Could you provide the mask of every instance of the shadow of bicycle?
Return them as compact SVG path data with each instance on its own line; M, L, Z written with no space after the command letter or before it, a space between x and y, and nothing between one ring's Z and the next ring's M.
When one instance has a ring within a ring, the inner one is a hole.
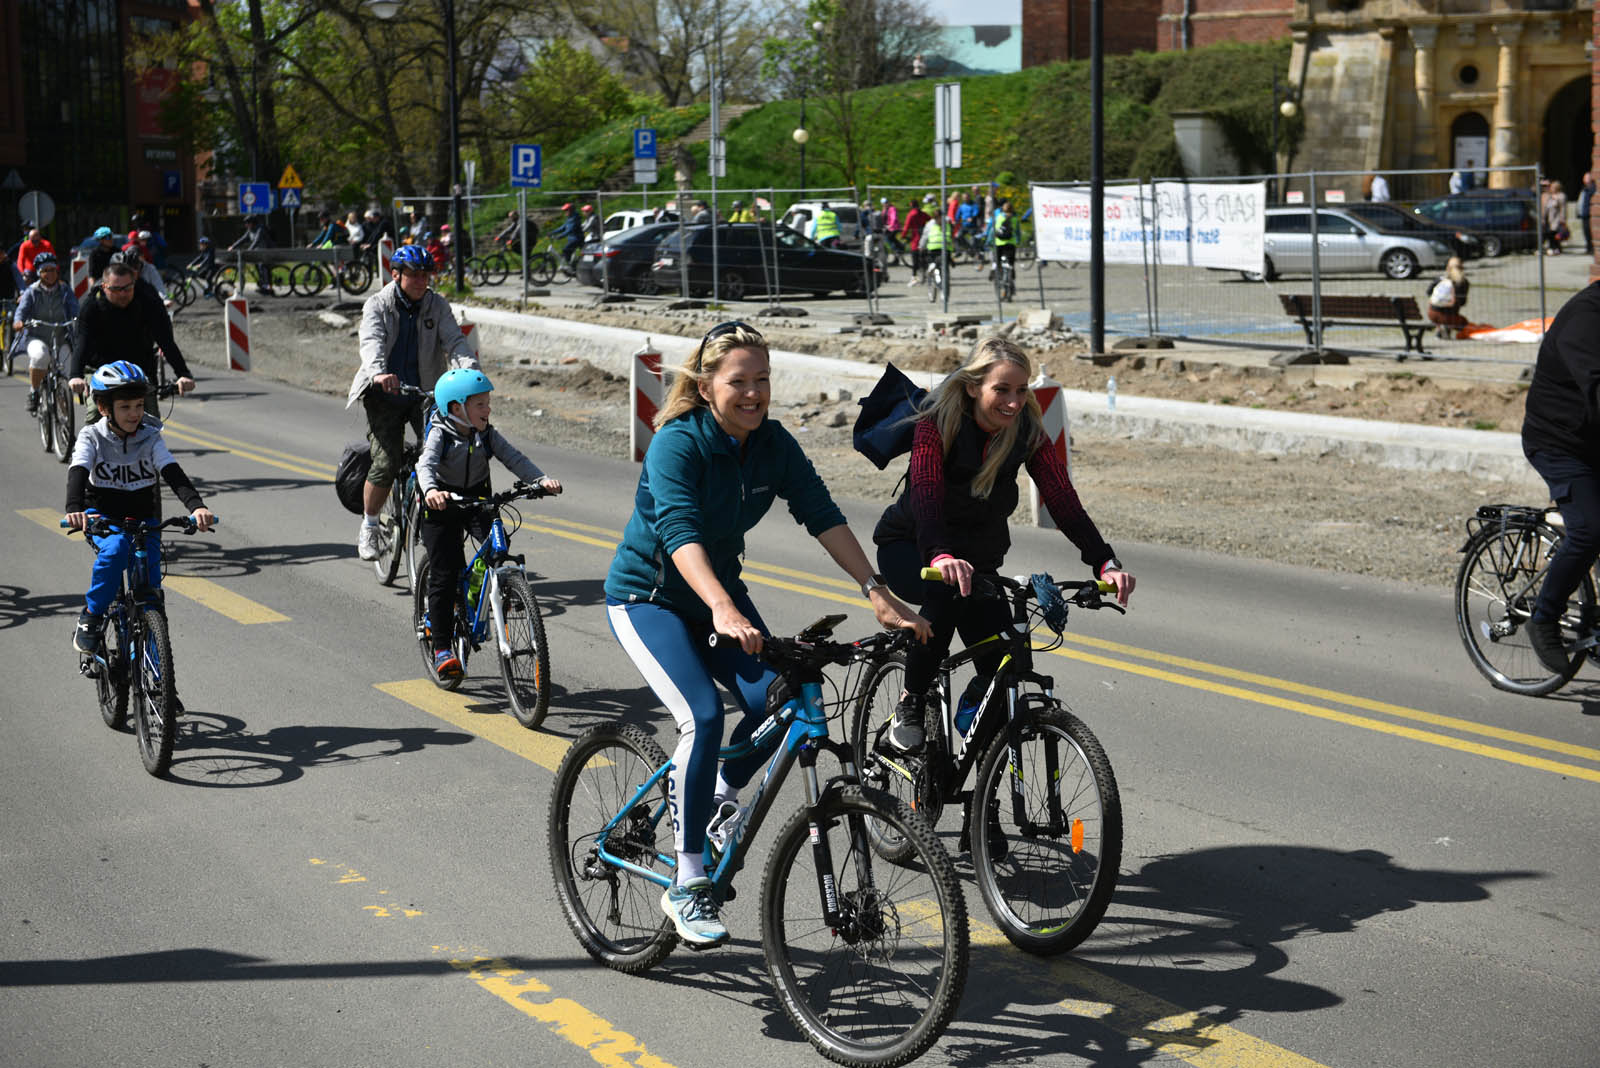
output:
M300 778L308 769L349 764L419 751L432 746L466 744L474 735L431 727L407 728L374 728L327 725L301 725L277 727L260 734L249 733L244 720L221 713L186 711L179 724L176 752L168 777L176 783L213 788L248 788L286 784Z
M25 587L10 585L0 585L0 630L10 629L32 621L48 620L57 617L74 617L83 609L84 599L83 594L54 594L34 595Z
M321 563L354 556L354 547L346 542L322 543L305 543L259 546L227 546L195 538L182 540L168 539L163 548L167 576L214 578L235 577L255 574L267 568Z

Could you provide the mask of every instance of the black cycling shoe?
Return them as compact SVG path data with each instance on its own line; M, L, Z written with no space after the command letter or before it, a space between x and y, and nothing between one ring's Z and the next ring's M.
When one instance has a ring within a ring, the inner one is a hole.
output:
M1570 659L1561 634L1560 623L1549 620L1530 620L1525 626L1530 643L1540 662L1548 671L1564 674L1570 667Z
M74 631L73 647L77 652L85 654L94 654L99 647L105 623L105 617L84 611L80 616Z
M905 754L920 753L925 743L925 733L922 723L925 705L921 698L907 695L901 698L884 737L885 742L895 751Z

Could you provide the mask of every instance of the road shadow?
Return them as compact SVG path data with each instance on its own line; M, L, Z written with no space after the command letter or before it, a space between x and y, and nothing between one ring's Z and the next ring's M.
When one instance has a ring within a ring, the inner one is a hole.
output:
M331 484L331 479L320 479L304 477L257 477L253 478L219 479L195 478L196 487L208 498L216 495L239 492L290 490Z
M212 541L189 539L179 542L169 539L163 547L167 576L215 578L236 577L255 574L267 568L321 563L355 556L354 546L346 542L303 543L260 546L224 546Z
M539 603L541 615L547 620L558 617L570 609L600 605L605 603L604 580L600 578L577 580L549 581L529 567L526 573L532 590Z
M33 595L27 587L6 584L0 586L0 630L10 629L34 621L45 620L57 617L75 617L83 608L85 597L81 594L62 594L58 593Z
M386 961L343 961L282 963L225 950L197 947L81 959L45 959L0 961L0 988L147 983L199 983L296 979L325 981L334 979L462 975L469 973L444 957ZM495 965L521 970L545 972L572 968L580 963L575 959L496 958ZM579 953L585 966L589 961Z
M337 725L298 725L277 727L260 734L250 733L244 720L221 713L185 709L168 778L186 785L214 788L248 788L286 784L302 777L307 769L346 764L416 752L432 746L466 744L474 739L473 735L431 727L368 728Z

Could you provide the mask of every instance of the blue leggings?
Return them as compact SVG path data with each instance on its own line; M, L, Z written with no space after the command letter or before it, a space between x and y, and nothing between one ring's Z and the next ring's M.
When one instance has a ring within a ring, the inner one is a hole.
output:
M90 586L86 594L86 611L93 615L103 616L120 590L122 576L134 547L131 539L120 530L95 539L97 555L92 571ZM158 590L161 584L161 537L159 531L150 531L146 538L147 568L148 584Z
M676 850L687 854L702 851L716 787L717 753L722 744L725 711L717 687L718 682L730 693L744 715L729 741L730 746L747 739L764 718L767 690L776 673L732 640L721 640L715 648L707 646L710 625L691 623L670 608L646 602L627 603L607 598L607 619L615 636L676 723L680 734L667 779ZM756 753L726 762L722 776L731 786L742 786L754 776L766 754ZM765 634L767 630L745 593L733 596L737 609Z

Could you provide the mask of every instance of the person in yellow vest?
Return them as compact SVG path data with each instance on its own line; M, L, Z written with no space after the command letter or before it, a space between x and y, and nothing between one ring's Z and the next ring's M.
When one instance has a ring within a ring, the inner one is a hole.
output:
M941 213L930 217L922 232L921 247L928 269L939 268L948 286L949 272L949 265L946 258L949 233L949 223L946 216Z
M823 202L814 221L814 230L813 237L816 242L824 247L833 248L838 247L841 233L837 214L832 210L827 202Z
M728 218L729 223L752 223L757 221L755 214L747 208L742 200L735 200L732 204L732 210Z
M1009 264L1015 278L1015 261L1019 239L1017 231L1018 227L1009 198L1000 202L990 219L990 223L984 235L984 239L992 244L993 250L992 268L998 268L1002 263Z

